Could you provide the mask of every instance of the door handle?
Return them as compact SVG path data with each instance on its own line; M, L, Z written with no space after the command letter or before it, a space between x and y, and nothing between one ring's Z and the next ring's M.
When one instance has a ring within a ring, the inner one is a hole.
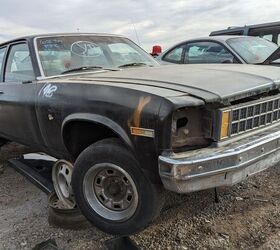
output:
M4 94L4 92L2 91L0 91L0 94Z

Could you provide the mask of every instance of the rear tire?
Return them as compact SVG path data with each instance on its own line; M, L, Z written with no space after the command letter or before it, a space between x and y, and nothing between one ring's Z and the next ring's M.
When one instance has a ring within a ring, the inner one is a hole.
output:
M76 201L80 209L87 219L104 232L116 235L128 235L133 234L147 227L159 214L163 203L160 188L150 182L150 180L144 176L137 161L131 152L117 139L105 139L91 145L82 152L76 161L72 177L72 186Z
M67 229L77 230L82 229L89 228L90 224L86 218L82 215L80 210L77 207L69 209L69 208L64 206L64 205L59 199L55 193L51 193L49 196L48 203L49 201L48 221L51 226Z

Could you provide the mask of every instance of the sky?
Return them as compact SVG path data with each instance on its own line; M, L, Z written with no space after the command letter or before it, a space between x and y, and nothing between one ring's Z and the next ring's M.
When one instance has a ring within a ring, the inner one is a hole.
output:
M242 26L246 24L256 24L266 22L280 21L278 17L280 12L280 7L279 0L167 0L86 0L66 0L62 1L54 0L0 0L0 42L25 35L55 32L95 32L120 34L128 37L148 51L150 51L152 46L157 44L162 46L165 49L181 41L197 37L208 36L211 31L227 28L229 26Z

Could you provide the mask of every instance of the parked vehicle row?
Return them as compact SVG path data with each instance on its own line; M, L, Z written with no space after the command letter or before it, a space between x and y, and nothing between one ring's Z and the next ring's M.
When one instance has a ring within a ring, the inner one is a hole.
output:
M274 22L255 25L246 25L243 27L230 27L224 30L216 31L211 32L210 37L208 37L193 39L181 42L162 53L162 49L160 45L153 46L151 55L157 58L162 64L169 63L185 64L202 63L235 63L258 64L270 64L279 59L279 51L275 52L275 51L279 44L280 30L280 22ZM270 43L266 41L272 41Z
M105 232L120 235L133 234L147 227L160 213L164 200L164 189L179 193L185 193L235 184L277 163L280 159L280 71L278 67L257 65L238 65L244 63L261 64L273 55L273 61L278 53L277 46L255 37L252 43L245 37L227 38L210 38L206 41L196 40L179 44L162 56L162 60L176 62L182 65L161 65L151 56L127 38L121 36L105 34L48 34L20 38L0 44L0 143L15 141L59 159L52 169L53 182L58 196L69 209L77 205L89 221ZM190 61L197 65L183 65ZM250 53L251 49L259 54Z

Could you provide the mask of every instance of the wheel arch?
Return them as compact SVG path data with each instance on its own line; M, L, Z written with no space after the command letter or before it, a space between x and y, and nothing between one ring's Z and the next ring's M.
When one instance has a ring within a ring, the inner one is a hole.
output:
M132 143L125 130L118 124L112 120L104 116L95 114L85 113L75 113L77 114L72 114L66 117L63 122L61 132L64 144L71 155L74 159L88 146L96 141L111 137L119 138L122 142L134 152L134 147ZM99 132L96 134L89 134L89 132L94 130Z

